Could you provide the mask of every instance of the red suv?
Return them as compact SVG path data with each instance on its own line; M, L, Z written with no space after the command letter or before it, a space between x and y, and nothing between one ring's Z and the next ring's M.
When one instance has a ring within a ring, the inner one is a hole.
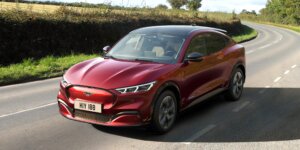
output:
M68 70L64 75L60 85L60 90L57 97L61 114L66 118L79 121L108 126L136 126L150 124L156 131L163 132L170 130L173 125L178 113L187 108L216 94L223 93L228 100L234 101L239 99L242 94L245 77L245 52L244 47L234 42L231 38L224 34L226 31L220 29L197 26L154 26L152 27L141 28L131 32L111 48L107 46L103 48L105 54L104 58L97 58L85 61L75 65Z

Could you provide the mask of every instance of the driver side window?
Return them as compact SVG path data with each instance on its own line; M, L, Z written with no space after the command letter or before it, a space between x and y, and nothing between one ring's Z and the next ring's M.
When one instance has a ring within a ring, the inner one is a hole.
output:
M204 56L206 56L208 54L206 46L205 37L204 35L198 35L192 39L190 43L187 51L185 57L186 57L190 54L194 52L196 52L200 53Z

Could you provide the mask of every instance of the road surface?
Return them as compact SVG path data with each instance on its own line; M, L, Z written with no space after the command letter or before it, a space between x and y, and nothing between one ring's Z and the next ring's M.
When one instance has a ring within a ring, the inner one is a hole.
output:
M0 150L57 149L87 149L91 150L108 149L197 149L205 148L210 149L263 149L267 148L282 149L296 149L300 147L300 34L288 30L266 25L262 25L251 23L245 23L258 31L259 35L256 39L242 44L246 47L247 64L247 79L243 96L239 102L227 102L220 96L216 96L182 113L172 131L164 135L156 135L142 128L113 128L97 126L68 120L59 115L56 100L56 96L58 89L59 78L9 86L0 87Z

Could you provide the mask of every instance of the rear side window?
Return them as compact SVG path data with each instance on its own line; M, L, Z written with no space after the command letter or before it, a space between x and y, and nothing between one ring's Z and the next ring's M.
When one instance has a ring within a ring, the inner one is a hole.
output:
M214 33L207 33L206 35L205 33L206 41L206 45L208 52L208 54L211 54L219 51L223 49L229 44L230 40L227 38L221 35Z
M206 46L205 37L205 35L199 35L195 37L194 37L190 43L190 44L187 51L186 56L194 52L197 52L203 54L204 56L208 54Z

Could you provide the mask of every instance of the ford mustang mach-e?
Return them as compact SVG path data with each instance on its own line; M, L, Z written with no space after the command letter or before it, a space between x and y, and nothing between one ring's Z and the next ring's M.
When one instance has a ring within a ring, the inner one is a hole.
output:
M245 78L245 52L244 47L234 42L230 37L226 35L224 30L213 28L197 26L176 26L156 26L137 29L131 32L123 38L112 47L107 46L103 48L105 56L85 61L75 65L66 71L60 84L60 89L57 97L60 113L66 118L78 121L107 126L137 126L149 124L156 130L163 133L169 131L172 127L179 112L216 94L224 94L226 99L233 101L239 100L242 94Z

